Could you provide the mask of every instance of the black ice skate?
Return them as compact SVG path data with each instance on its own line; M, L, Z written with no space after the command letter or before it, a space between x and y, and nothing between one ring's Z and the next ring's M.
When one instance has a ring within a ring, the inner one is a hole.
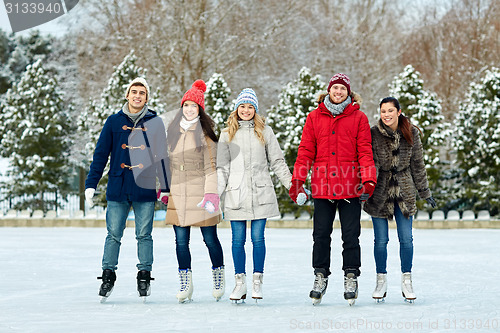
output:
M357 277L355 273L349 272L345 272L347 273L344 277L344 297L348 302L350 306L354 305L358 295L358 284Z
M151 276L151 272L149 271L142 270L138 272L137 277L137 285L138 295L142 298L144 303L146 301L146 297L150 295L151 292L150 283L151 280L155 280Z
M322 297L326 292L326 290L328 283L328 277L326 277L327 274L325 269L316 269L315 272L315 278L313 286L313 288L310 292L309 297L312 299L313 305L317 305L321 303Z
M114 287L114 284L116 280L116 276L115 272L109 269L105 269L103 272L101 277L97 277L97 279L101 279L102 281L99 292L100 300L101 303L104 303L110 295Z

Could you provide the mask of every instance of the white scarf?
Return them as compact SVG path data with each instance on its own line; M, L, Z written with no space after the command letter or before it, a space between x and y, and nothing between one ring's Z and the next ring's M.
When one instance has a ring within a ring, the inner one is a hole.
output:
M199 120L199 116L189 121L185 119L184 115L181 119L180 124L181 127L186 131L194 124L198 122Z

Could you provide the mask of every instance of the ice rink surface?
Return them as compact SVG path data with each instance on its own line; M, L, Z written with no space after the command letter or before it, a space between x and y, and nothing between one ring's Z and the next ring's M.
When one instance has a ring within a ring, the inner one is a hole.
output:
M405 332L500 332L500 230L476 229L446 230L414 230L414 252L413 283L417 298L415 305L403 302L400 289L399 247L395 230L391 229L388 260L388 293L385 304L376 304L371 297L375 284L372 229L362 229L362 274L359 279L359 296L355 306L349 307L343 296L340 231L333 231L332 271L327 292L319 306L313 306L308 296L314 278L311 266L312 238L310 229L266 229L267 252L263 285L264 299L257 304L251 298L244 304L232 304L228 299L234 285L230 229L218 228L224 251L226 268L226 293L219 303L212 298L211 267L207 251L197 227L191 233L192 264L194 285L193 303L179 305L175 296L178 284L173 228L157 228L153 231L155 260L153 271L152 294L144 305L136 293L136 245L133 228L127 228L123 239L115 289L106 303L100 305L97 293L100 281L95 278L101 274L100 264L106 228L0 228L0 332L274 332L367 332L372 331ZM252 273L251 244L247 235L247 273Z

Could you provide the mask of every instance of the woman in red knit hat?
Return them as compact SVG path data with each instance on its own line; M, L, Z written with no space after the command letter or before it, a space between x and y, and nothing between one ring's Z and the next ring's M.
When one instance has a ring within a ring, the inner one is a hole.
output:
M337 73L331 79L326 93L320 95L317 108L308 114L303 131L294 168L290 197L296 202L299 194L306 195L303 186L312 166L311 190L314 201L313 232L313 264L315 279L310 295L314 304L319 304L326 291L330 271L331 235L337 209L339 213L343 245L344 297L352 305L357 297L358 289L357 278L360 274L361 261L359 244L361 205L373 192L376 182L376 170L374 165L371 142L370 126L367 117L360 109L360 96L351 91L350 80L345 74Z
M217 301L223 296L225 289L223 255L222 247L218 238L216 226L221 220L221 215L219 207L219 197L217 193L216 148L218 139L214 131L215 122L205 113L204 93L206 89L205 81L197 80L182 98L181 108L169 126L167 132L167 140L170 162L171 180L170 187L171 195L167 206L166 224L173 224L176 240L176 250L180 280L180 289L177 295L179 302L183 302L191 300L193 288L189 243L191 226L199 226L209 253L212 262L213 294Z

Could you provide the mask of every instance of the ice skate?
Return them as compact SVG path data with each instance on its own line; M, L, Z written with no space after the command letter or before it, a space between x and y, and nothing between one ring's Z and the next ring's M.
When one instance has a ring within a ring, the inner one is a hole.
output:
M186 303L191 301L193 292L192 273L191 269L179 269L178 272L180 280L180 287L179 291L176 296L180 304L181 303Z
M262 288L263 280L263 273L262 273L257 272L253 274L252 294L252 298L255 299L255 300L257 304L257 301L263 298Z
M326 277L326 270L324 269L316 269L315 272L315 278L313 286L313 288L310 292L309 297L312 299L313 305L318 305L321 303L322 297L326 292L326 290L328 283L328 277Z
M104 303L110 295L114 287L114 284L116 280L116 276L115 272L109 269L105 269L103 272L101 277L97 277L97 279L101 279L102 281L99 292L100 300L101 303Z
M357 277L354 273L350 272L344 276L344 297L348 302L350 306L354 305L358 295L358 284Z
M230 296L230 300L237 304L240 300L243 304L246 297L247 292L246 279L246 274L244 273L240 273L235 275L235 281L236 283L234 288L233 291Z
M151 292L150 281L155 279L151 277L151 271L142 270L138 272L137 277L137 284L138 296L142 298L143 302L146 302L146 299L148 295L149 297Z
M376 287L372 295L372 298L376 300L377 303L381 303L385 302L385 298L387 293L387 274L385 273L377 273Z
M405 301L412 304L416 300L416 296L413 290L412 283L411 272L407 272L402 274L401 286L402 290L402 294L405 299Z
M213 284L213 297L218 301L221 299L225 292L225 273L224 266L220 266L222 267L212 268Z

